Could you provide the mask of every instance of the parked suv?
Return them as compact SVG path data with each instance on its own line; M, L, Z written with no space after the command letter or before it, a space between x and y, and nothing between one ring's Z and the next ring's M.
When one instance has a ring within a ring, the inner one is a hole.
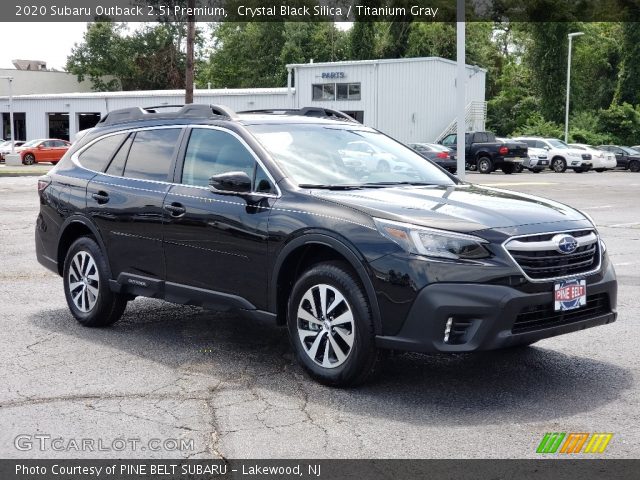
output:
M536 148L541 148L547 151L547 155L550 162L549 168L557 173L564 173L567 169L571 169L578 173L587 172L592 166L592 161L591 154L582 150L572 148L562 141L557 139L536 137L519 137L514 139L518 141L527 142L532 140L536 140Z
M382 348L426 352L467 352L530 344L542 339L615 321L617 279L595 225L580 211L550 200L462 182L400 143L335 111L311 108L293 111L237 114L224 107L192 105L175 112L156 113L138 108L111 112L73 146L58 165L38 181L40 208L35 231L38 261L61 276L70 313L84 326L99 327L115 323L135 296L155 297L182 304L229 308L253 318L270 319L287 326L293 350L304 369L321 382L344 386L364 381L374 371ZM355 140L362 140L410 165L411 170L381 172L372 164L367 171L346 166L339 152Z
M547 145L538 139L530 138L526 138L524 139L520 140L528 146L528 156L523 163L523 167L535 173L539 173L550 166L549 159Z

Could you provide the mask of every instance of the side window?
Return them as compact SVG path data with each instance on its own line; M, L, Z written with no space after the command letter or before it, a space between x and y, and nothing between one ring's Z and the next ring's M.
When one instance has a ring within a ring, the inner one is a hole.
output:
M163 129L145 130L137 132L130 149L124 172L124 176L137 179L161 181L166 181L174 151L177 145L181 130L177 128L173 129Z
M456 135L450 135L446 137L445 137L442 142L443 145L452 145L456 143L457 137Z
M256 166L256 161L249 151L239 140L229 133L223 131L211 129L195 128L191 133L185 156L182 177L182 184L207 187L211 176L223 173L237 171L245 172L250 178L254 179L254 170Z
M126 136L126 134L118 134L102 138L90 146L81 153L78 158L81 165L86 168L94 171L103 172L118 147L122 142Z
M106 174L117 176L122 176L123 174L126 161L131 145L133 141L134 134L130 134L129 136L121 146L118 150L116 154L106 170Z

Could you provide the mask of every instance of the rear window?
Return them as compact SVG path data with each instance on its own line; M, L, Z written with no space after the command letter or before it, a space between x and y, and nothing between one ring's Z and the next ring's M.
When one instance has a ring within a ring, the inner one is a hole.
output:
M118 148L125 138L127 134L117 134L103 138L94 143L81 153L78 158L81 165L90 170L103 172L105 168Z
M124 172L125 177L147 180L166 181L168 176L170 166L174 151L177 145L181 130L177 128L159 129L141 131L137 132L129 153Z

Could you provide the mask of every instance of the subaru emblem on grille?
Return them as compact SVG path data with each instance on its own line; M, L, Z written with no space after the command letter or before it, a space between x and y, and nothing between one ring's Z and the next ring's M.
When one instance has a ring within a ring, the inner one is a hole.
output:
M576 250L578 246L578 242L573 236L569 235L562 234L554 236L552 240L557 244L557 251L564 254L571 254Z

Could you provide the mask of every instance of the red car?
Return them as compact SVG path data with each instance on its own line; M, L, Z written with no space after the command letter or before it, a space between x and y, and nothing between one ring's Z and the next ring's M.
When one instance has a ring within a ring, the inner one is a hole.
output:
M30 141L20 147L15 149L16 153L20 154L23 164L30 165L34 163L49 162L56 165L72 144L68 141L57 139L39 139Z

